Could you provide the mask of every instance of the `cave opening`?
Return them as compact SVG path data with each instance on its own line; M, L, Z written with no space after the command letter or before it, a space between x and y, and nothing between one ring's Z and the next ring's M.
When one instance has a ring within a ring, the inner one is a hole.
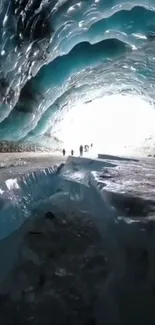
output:
M129 94L116 94L112 95L106 95L101 98L88 101L84 103L79 101L72 109L64 113L52 129L52 131L69 153L72 147L78 156L80 144L84 145L93 143L93 147L87 156L96 156L100 153L119 155L134 155L139 154L148 139L150 139L150 146L153 145L155 135L154 128L154 123L155 113L153 105L149 104L145 99L137 95Z

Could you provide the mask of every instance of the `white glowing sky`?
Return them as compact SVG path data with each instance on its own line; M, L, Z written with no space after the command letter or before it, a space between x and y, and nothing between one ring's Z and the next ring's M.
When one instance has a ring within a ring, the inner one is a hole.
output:
M118 154L123 153L125 146L129 146L136 147L143 143L146 138L154 134L155 137L155 112L154 108L140 97L131 95L126 96L120 95L114 95L110 96L105 96L101 99L97 99L88 104L78 104L66 114L64 120L57 125L58 130L55 135L64 142L64 147L69 151L73 148L76 152L78 149L80 144L90 144L92 141L94 145L93 153L111 153Z

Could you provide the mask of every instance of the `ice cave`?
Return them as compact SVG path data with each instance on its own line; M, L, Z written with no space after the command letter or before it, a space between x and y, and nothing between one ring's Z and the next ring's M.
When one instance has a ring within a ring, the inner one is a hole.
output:
M126 324L139 325L155 323L155 126L155 0L0 0L0 7L0 303L0 325L77 325ZM88 151L79 157L79 145L90 147ZM65 147L66 156L61 155ZM72 149L74 154L70 155Z

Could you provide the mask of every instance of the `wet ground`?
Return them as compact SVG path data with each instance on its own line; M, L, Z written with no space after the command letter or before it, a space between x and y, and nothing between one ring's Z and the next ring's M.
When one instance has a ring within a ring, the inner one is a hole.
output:
M20 153L0 153L0 182L5 180L9 178L16 177L24 174L25 173L44 168L49 167L56 164L59 164L65 161L67 157L63 157L63 156L56 152L55 154L51 153L52 154L46 153L35 153L24 152Z
M39 220L29 223L28 230L21 244L17 262L11 275L6 278L7 289L6 294L0 295L0 324L9 325L27 324L34 325L70 325L133 324L155 324L155 220L155 160L151 158L138 161L129 161L108 160L112 163L117 164L116 168L105 168L100 174L97 185L108 205L113 207L117 213L114 222L109 229L112 233L123 257L124 271L121 279L117 273L113 278L113 272L110 268L108 255L106 249L106 238L102 237L96 226L95 217L85 212L81 213L68 201L69 213L62 212L55 216L51 211L41 216ZM9 164L0 168L0 179L4 180L11 176L16 176L35 169L49 167L50 165L63 162L63 157L59 156L34 154L29 156L21 154L17 157L10 154L0 156L0 162ZM115 254L115 246L112 250Z
M8 295L0 295L0 314L1 324L8 325L20 324L43 325L68 325L72 324L79 325L91 325L96 324L94 314L100 290L100 284L106 281L108 273L108 263L98 231L96 230L90 217L86 213L78 214L72 211L69 216L62 214L56 217L50 212L43 216L41 219L30 225L29 230L21 246L18 260L11 277L7 277Z
M113 276L110 269L108 256L103 238L98 231L92 217L86 213L80 213L71 208L69 215L61 213L57 215L49 212L42 216L37 221L29 223L28 230L26 235L21 243L17 261L11 274L7 277L5 281L8 293L0 295L0 324L5 325L18 325L22 324L27 325L70 325L131 324L154 324L155 316L155 293L154 284L150 282L148 277L149 271L149 258L147 249L136 246L136 241L132 242L123 242L122 237L118 238L119 245L123 248L126 260L126 270L123 278L119 279L119 282Z

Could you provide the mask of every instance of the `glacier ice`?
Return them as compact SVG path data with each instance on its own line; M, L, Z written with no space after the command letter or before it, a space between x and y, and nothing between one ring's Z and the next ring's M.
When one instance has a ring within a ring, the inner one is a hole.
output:
M123 93L128 94L138 94L150 102L154 103L154 40L155 30L154 23L155 11L154 0L122 1L118 0L112 1L67 1L46 1L2 0L0 7L0 18L1 22L0 37L0 98L1 102L0 113L0 140L4 140L33 143L37 142L44 146L47 139L46 134L50 133L57 118L73 106L76 101L84 102L95 97L101 97L105 94Z
M72 284L76 278L76 285L82 293L82 301L78 297L76 302L87 305L93 285L97 286L96 306L93 310L97 324L101 323L103 319L108 323L130 322L135 325L135 321L154 323L154 286L155 282L154 245L154 162L119 159L115 157L99 155L99 160L69 157L65 165L51 167L31 172L26 168L26 174L9 178L0 185L0 262L3 267L0 268L0 314L6 317L6 324L12 315L7 306L15 310L19 302L24 303L18 314L18 321L11 318L14 323L23 323L24 317L28 317L28 322L32 324L34 315L26 309L36 301L37 324L48 323L60 324L64 320L68 323L65 312L66 305L57 292L57 299L53 300L53 289L63 291L62 287L67 279L67 290L71 288L72 300L75 304ZM39 143L43 148L47 144L54 146L54 138L49 137L55 124L78 102L85 103L104 96L113 94L138 95L154 106L154 74L155 10L154 0L87 0L80 1L22 0L1 0L0 5L0 140L8 143L31 144ZM68 221L70 225L71 242L81 236L86 237L93 227L97 238L100 238L100 257L102 266L97 262L93 244L87 247L84 261L83 255L73 256L76 270L75 279L70 264L70 259L67 259L68 269L63 259L67 250L73 248L70 242L67 248L59 230L59 222L65 226ZM54 241L54 234L58 234L52 254L61 253L53 270L51 287L51 266L47 262L48 249L51 243L41 239L42 233ZM76 219L73 214L80 215L80 224L84 227L77 233L72 223ZM85 272L85 268L93 270L90 278ZM37 251L34 242L45 249ZM47 283L42 273L42 269L47 272ZM55 321L47 316L49 309ZM32 236L40 236L39 239L32 240ZM51 215L58 223L50 220ZM24 273L21 265L28 270ZM84 262L86 267L79 269ZM74 324L74 312L71 319ZM38 291L38 283L42 289ZM90 260L86 261L88 255Z

